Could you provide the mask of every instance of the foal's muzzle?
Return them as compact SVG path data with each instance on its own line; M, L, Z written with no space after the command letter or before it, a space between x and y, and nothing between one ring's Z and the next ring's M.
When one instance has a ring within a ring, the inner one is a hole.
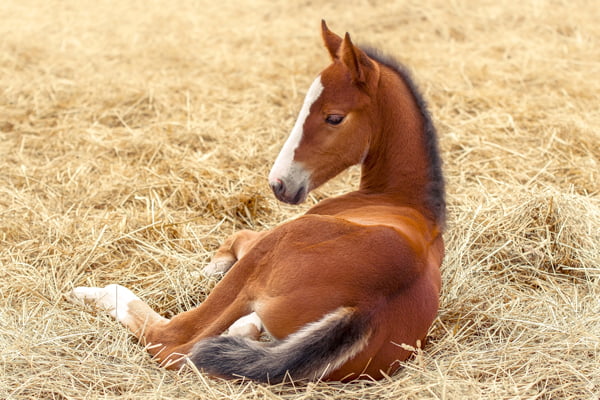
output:
M301 186L295 190L291 190L286 186L285 182L280 179L275 179L269 183L272 190L277 199L283 202L290 204L298 204L304 201L306 197L307 191L305 187Z
M275 181L270 183L271 188L273 191L276 197L279 198L283 196L285 192L285 185L280 179L276 179Z

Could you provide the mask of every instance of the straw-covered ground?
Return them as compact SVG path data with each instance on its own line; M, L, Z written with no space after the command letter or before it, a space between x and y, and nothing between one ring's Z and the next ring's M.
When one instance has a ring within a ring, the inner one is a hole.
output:
M145 398L234 398L241 399L308 398L418 399L422 398L559 399L598 399L600 392L600 9L593 0L348 1L338 2L239 0L206 1L4 0L0 5L0 399ZM355 188L356 168L314 192L307 204L297 208L277 203L265 182L271 163L292 126L310 81L330 61L318 35L321 17L337 32L350 31L356 41L380 47L409 65L430 106L439 131L447 181L449 216L440 313L430 332L429 345L390 379L375 383L268 385L212 380L189 369L176 372L161 370L123 328L103 313L65 301L64 295L75 286L119 283L132 288L164 316L176 314L200 303L217 281L201 272L219 242L240 228L265 229L298 214L319 199Z

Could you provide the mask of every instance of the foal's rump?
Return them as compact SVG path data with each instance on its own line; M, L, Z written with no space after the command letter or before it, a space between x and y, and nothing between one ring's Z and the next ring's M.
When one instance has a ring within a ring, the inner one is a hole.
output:
M274 229L240 260L230 273L240 278L252 273L253 284L243 290L245 295L260 318L266 331L275 338L276 344L266 345L240 338L212 338L198 344L192 357L198 365L219 376L243 375L254 379L276 381L283 379L282 368L292 368L290 375L295 378L309 378L306 371L329 373L329 379L355 378L363 372L377 379L381 377L380 371L391 372L399 365L394 361L406 359L410 354L401 344L415 345L424 338L436 312L439 287L429 281L430 269L437 270L437 265L428 265L405 238L402 231L386 225L362 225L337 217L308 214ZM243 367L236 367L235 360L246 360L249 364ZM300 364L313 365L306 370ZM266 365L274 367L267 370Z

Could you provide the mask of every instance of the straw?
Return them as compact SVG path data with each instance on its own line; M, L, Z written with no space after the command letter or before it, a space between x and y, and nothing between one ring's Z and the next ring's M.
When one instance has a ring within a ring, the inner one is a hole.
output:
M600 107L600 8L588 1L492 1L350 2L194 1L24 1L0 3L0 334L0 399L182 398L241 399L427 399L591 399L600 395ZM379 382L288 384L273 386L211 379L189 367L179 372L162 370L124 328L102 312L67 302L64 297L74 286L125 284L167 318L205 300L217 280L201 273L216 248L230 234L241 229L267 229L301 213L316 201L355 189L359 172L355 167L312 193L306 204L296 208L276 202L265 181L271 164L292 126L310 82L329 61L318 34L322 17L336 33L350 32L354 41L376 46L406 62L423 91L439 131L448 191L448 224L440 311L425 347L396 374Z

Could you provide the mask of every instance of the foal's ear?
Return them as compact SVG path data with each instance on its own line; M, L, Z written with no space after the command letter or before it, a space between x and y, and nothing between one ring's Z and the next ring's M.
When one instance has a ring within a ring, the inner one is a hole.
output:
M342 42L342 38L328 29L325 20L322 20L321 23L322 32L322 36L325 46L328 50L332 59L334 60L339 58L338 55L338 51Z
M360 49L352 44L349 34L347 32L341 45L340 54L340 58L349 70L352 77L353 82L358 83L366 83L368 72L374 68L374 64L368 56Z

